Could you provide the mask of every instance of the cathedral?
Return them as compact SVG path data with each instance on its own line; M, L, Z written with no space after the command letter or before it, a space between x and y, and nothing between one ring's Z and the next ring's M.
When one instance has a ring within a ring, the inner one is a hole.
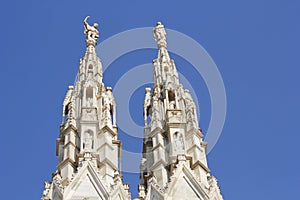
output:
M118 138L118 131L116 119L116 104L111 87L106 87L102 80L103 76L101 60L97 55L95 49L99 35L97 22L91 25L87 22L88 16L84 21L84 32L86 36L86 51L78 67L77 81L74 86L69 86L63 101L62 114L62 122L60 126L60 134L56 141L56 154L58 158L57 170L53 173L51 182L45 182L41 200L127 200L132 199L128 184L122 183L122 142ZM144 111L144 134L142 156L140 167L140 183L138 187L138 196L135 200L223 200L216 178L210 174L206 158L206 150L207 144L203 139L203 133L198 124L196 106L189 91L184 89L178 78L178 73L174 62L170 57L167 49L166 34L163 24L158 22L153 31L154 38L157 43L158 55L153 61L153 88L145 88Z

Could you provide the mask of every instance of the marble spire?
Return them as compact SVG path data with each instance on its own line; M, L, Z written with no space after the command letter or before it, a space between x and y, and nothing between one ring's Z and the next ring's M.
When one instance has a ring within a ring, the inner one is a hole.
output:
M145 92L144 109L144 126L143 155L140 167L141 171L140 175L139 198L144 200L157 199L194 199L217 200L223 200L218 188L216 180L211 174L207 164L206 155L206 149L207 143L203 141L203 136L201 128L199 128L196 110L196 106L189 91L184 89L182 85L179 81L178 74L174 61L170 57L167 48L167 35L163 24L159 21L153 30L153 35L157 44L158 52L157 58L153 60L153 78L154 84L153 88L146 88Z
M95 23L92 26L87 23L88 15L84 21L84 32L86 36L86 50L85 54L80 60L78 71L77 80L75 86L69 86L63 102L62 123L60 127L60 134L56 141L56 154L58 157L57 171L53 174L52 182L46 182L44 191L41 200L48 200L90 199L131 199L128 185L122 183L122 158L120 157L122 149L122 144L118 137L118 129L116 125L116 104L111 87L106 87L102 80L102 66L100 58L97 55L95 49L99 35L97 28L99 24Z

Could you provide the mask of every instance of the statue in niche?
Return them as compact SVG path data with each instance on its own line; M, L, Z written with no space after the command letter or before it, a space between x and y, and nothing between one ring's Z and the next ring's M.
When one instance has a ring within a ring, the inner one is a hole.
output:
M88 131L86 132L85 133L84 138L85 136L84 143L84 149L87 150L92 150L93 137L92 136L90 132Z
M169 105L169 109L176 109L176 106L175 101L170 101Z
M87 79L93 79L93 71L92 70L88 70L88 74Z
M174 151L179 151L184 150L184 142L182 133L176 132L174 134Z
M95 46L99 37L99 31L97 29L99 24L95 23L91 26L87 23L87 19L91 16L87 16L84 21L84 34L86 35L86 39L87 45L91 44Z
M90 97L88 97L87 100L87 107L92 107L93 103L93 99Z
M168 107L170 109L176 109L176 97L175 93L171 90L169 90L168 93L168 98L169 102Z
M88 107L92 107L93 105L94 90L92 86L88 86L86 89L86 106Z

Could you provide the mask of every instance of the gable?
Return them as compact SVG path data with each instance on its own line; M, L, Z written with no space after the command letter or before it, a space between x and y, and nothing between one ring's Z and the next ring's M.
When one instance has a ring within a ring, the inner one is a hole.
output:
M86 174L84 178L79 181L72 190L74 191L74 193L70 195L70 197L66 199L73 200L80 200L84 199L89 200L102 200L101 196L96 189L95 185L92 182L91 178L89 174Z
M185 176L180 176L173 187L173 189L169 196L172 196L174 200L176 199L185 200L196 200L203 199L200 195L196 190Z
M184 164L179 164L181 165L177 165L177 169L174 172L173 176L171 177L171 181L168 185L167 189L166 194L167 199L175 199L173 200L180 199L185 200L192 199L205 200L209 199L209 197L205 190L205 186L198 181L195 176L192 172L189 167L188 167Z
M75 176L73 180L65 189L64 192L64 199L69 200L84 200L82 199L89 200L105 200L108 195L108 194L97 173L88 161L83 166Z
M113 189L110 194L111 195L111 199L114 200L125 200L130 199L129 195L127 191L126 192L124 186L121 182L121 179L119 179L115 185L114 184Z

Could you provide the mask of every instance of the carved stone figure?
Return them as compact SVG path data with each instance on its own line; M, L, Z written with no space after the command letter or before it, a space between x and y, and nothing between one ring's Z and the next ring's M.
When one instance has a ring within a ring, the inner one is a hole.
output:
M146 164L147 160L146 158L142 158L140 165L141 172L142 170L143 172L146 171L147 167L147 162Z
M144 125L147 126L147 123L148 111L151 101L151 96L150 92L151 90L150 88L146 88L145 91L144 107Z
M66 118L67 116L67 125L71 125L76 126L75 115L74 117L75 113L75 102L74 97L71 97L70 102L67 106L67 108L68 112Z
M85 150L91 150L92 148L92 136L89 132L85 132L84 147Z
M155 120L160 120L159 106L157 98L156 100L155 98L153 102L152 115L152 119Z
M131 200L128 184L122 184L122 143L119 139L118 127L116 125L116 104L111 87L105 87L102 78L102 67L101 60L97 56L95 46L99 37L98 24L88 24L88 16L84 20L84 30L86 42L86 52L79 64L75 87L69 87L63 103L63 122L60 127L60 132L56 142L56 153L58 157L57 169L52 177L52 182L46 182L41 200L64 200L68 199L85 200L116 199ZM206 159L206 153L207 143L203 141L203 135L198 127L197 108L189 92L184 90L178 79L178 74L174 63L170 58L166 46L166 32L163 25L159 21L153 32L158 47L158 56L153 62L153 76L154 84L153 89L147 88L143 104L145 125L140 169L139 200L190 199L223 200L216 181L210 175ZM128 128L132 124L127 124Z
M97 30L98 26L98 25L99 24L95 23L91 26L87 23L87 19L91 16L87 16L84 21L84 33L86 36L86 40L87 46L91 45L95 46L99 37L99 31Z
M186 109L189 110L194 109L195 107L195 105L191 95L189 92L189 90L184 90L184 100L186 105Z
M107 125L111 126L112 124L112 117L113 117L115 113L113 109L114 104L113 101L113 97L111 92L111 88L107 88L107 91L104 93L103 98L103 117L102 119L104 124Z
M188 130L193 127L196 128L197 128L198 124L197 124L196 107L194 102L192 98L190 92L189 94L189 90L184 90L184 95L183 95L186 108L186 117L188 128Z
M113 94L112 93L112 89L111 87L107 87L106 96L107 97L103 100L105 100L105 104L109 105L109 109L111 110L113 106L114 100Z
M183 137L182 133L175 132L174 135L174 149L175 153L177 151L184 150L184 144Z
M159 87L155 87L154 90L153 95L153 99L157 99L157 100L161 98L161 92Z
M83 108L82 115L82 119L85 120L93 120L91 121L97 120L96 111L96 109L94 108L85 108L84 110Z
M110 110L111 109L111 105L112 103L110 97L106 94L104 97L104 109L106 109Z
M151 123L151 131L155 129L157 127L158 127L162 128L161 119L161 117L159 105L159 101L157 97L158 96L153 96L153 104L152 108Z
M165 47L166 45L166 32L164 28L164 27L161 22L157 22L157 24L153 31L153 35L155 39L158 44L158 46L164 45Z
M169 105L169 109L175 109L176 108L176 104L175 101L170 101Z
M88 97L87 100L87 107L92 107L93 103L93 99L90 97Z
M43 197L47 197L49 193L51 185L51 183L46 181L44 184L44 190L42 194Z

